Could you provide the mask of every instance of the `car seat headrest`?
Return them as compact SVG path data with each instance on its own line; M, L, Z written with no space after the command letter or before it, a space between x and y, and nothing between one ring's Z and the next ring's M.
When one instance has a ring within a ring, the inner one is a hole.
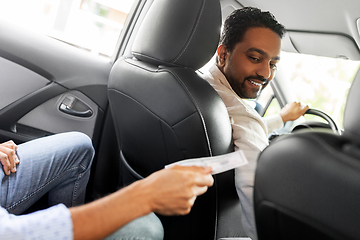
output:
M196 70L206 64L214 54L219 41L221 25L221 9L219 0L155 0L147 13L137 34L132 49L132 53L137 59L151 63L155 65L178 66L189 67Z
M360 70L359 70L356 75L354 80L351 86L347 99L344 115L344 135L352 139L358 143L359 146L360 144Z

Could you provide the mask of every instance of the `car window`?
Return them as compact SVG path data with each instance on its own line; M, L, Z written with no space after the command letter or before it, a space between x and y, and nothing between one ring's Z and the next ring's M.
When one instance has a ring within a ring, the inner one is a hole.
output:
M49 36L99 55L110 57L114 52L116 44L128 14L130 12L132 5L135 0L30 0L0 0L0 18L24 27L31 30L43 33Z
M299 101L309 104L311 108L319 109L322 110L331 116L338 123L340 127L343 127L343 115L348 92L352 82L360 66L360 61L355 61L335 58L323 57L294 53L282 52L281 57L281 70L285 72L285 76L288 77ZM318 121L319 119L311 115L306 115L305 120L314 120Z
M257 110L261 116L267 116L279 113L281 109L281 107L278 101L270 84L269 86L262 90L261 94L260 95L256 101L260 106L255 110Z

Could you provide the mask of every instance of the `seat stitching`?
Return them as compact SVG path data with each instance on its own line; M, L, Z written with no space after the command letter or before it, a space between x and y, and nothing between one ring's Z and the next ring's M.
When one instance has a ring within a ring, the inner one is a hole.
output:
M157 117L160 121L164 122L165 124L171 128L172 128L176 125L188 118L195 114L196 112L191 113L191 114L185 117L181 120L174 124L173 126L168 123L161 118L155 113L148 108L143 104L134 98L119 90L114 88L109 88L108 90L114 91L119 93L124 96L127 97L135 102L145 109L153 115Z
M184 48L175 60L172 61L173 63L177 61L183 54L187 49L187 48L189 45L196 31L200 21L201 17L202 16L205 5L205 0L202 5L200 13L197 19L197 21L193 31L192 32L192 33L185 47Z
M204 126L204 131L206 139L208 146L208 148L210 156L213 156L212 153L210 142L206 125L203 115L199 106L195 99L192 95L188 88L187 87L182 81L175 73L171 72L166 69L162 69L162 71L165 71L171 73L176 79L183 87L186 92L191 99L195 106L202 122L203 128Z

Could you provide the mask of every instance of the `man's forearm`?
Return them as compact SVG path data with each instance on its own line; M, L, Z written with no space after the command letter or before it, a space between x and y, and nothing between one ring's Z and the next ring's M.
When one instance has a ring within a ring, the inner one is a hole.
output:
M136 218L149 214L151 210L148 203L147 194L146 190L142 189L143 181L139 181L119 191L108 196L88 204L70 209L73 222L74 239L102 239Z
M73 223L74 239L102 239L136 218L155 212L164 215L183 215L189 213L194 203L196 197L206 192L208 187L212 186L214 181L210 173L212 168L208 167L206 168L195 166L174 166L167 169L163 169L152 174L146 178L138 181L123 189L106 197L83 206L72 208L70 209L72 216Z

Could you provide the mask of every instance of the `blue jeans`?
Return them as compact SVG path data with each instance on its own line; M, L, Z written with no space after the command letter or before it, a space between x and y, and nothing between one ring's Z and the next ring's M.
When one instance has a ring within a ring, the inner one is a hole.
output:
M154 213L149 214L134 220L123 227L105 239L106 240L162 240L164 237L164 230L160 220Z
M74 132L70 132L51 136L27 142L18 146L17 154L20 161L17 167L17 172L6 176L1 168L0 171L0 205L10 213L20 214L32 205L44 195L48 193L49 205L55 205L59 203L63 203L68 207L79 205L84 202L86 186L90 175L90 168L94 152L91 141L85 134ZM146 216L136 219L117 231L106 239L108 240L146 240L158 240L163 239L163 228L159 219L153 213Z
M0 170L0 205L10 213L17 214L21 214L44 195L48 192L48 197L49 205L55 205L59 203L63 203L68 207L79 205L84 203L86 187L90 173L90 168L94 152L90 138L84 134L76 132L69 132L38 139L24 143L18 146L17 153L20 162L17 167L17 172L6 176L2 170Z

